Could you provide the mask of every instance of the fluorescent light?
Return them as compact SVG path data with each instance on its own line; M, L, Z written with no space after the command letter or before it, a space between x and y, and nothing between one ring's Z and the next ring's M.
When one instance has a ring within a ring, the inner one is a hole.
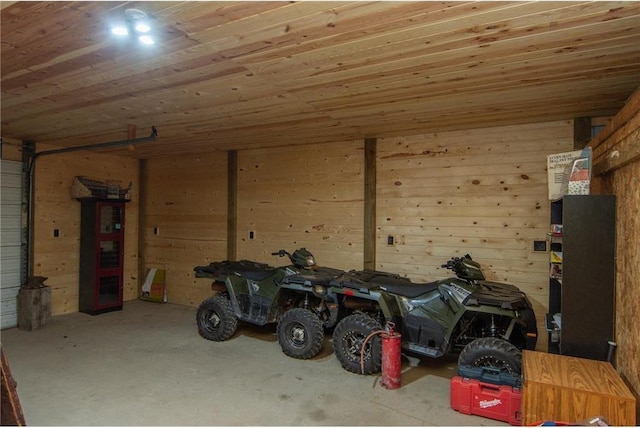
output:
M147 45L151 45L155 43L153 39L149 36L148 35L144 35L139 37L140 42Z
M143 22L140 22L135 25L135 30L140 33L146 33L150 31L151 29L151 28L148 24Z
M126 27L122 26L116 26L111 29L112 33L113 34L119 36L124 36L128 35L128 31Z

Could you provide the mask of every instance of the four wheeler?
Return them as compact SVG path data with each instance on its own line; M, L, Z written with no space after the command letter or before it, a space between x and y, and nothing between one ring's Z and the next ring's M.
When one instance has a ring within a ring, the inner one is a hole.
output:
M282 282L288 276L305 273L317 284L324 284L344 271L328 268L316 267L313 255L303 247L291 254L283 250L271 254L281 257L288 256L292 265L277 267L246 260L214 262L206 266L198 266L194 268L196 277L213 278L212 289L218 293L206 299L200 305L197 312L197 322L199 334L206 339L214 341L223 341L229 339L236 332L239 320L262 326L271 323L277 323L278 340L284 353L292 358L305 359L312 358L320 351L324 338L323 324L321 316L325 311L322 300L314 299L305 286L294 284L282 287Z
M521 349L534 349L537 338L537 327L534 311L526 295L513 285L486 281L481 266L468 255L455 257L442 266L453 271L457 277L419 284L394 274L370 270L344 272L331 280L328 286L315 282L305 271L286 277L282 285L306 284L316 298L322 295L323 319L338 320L333 331L333 347L337 358L346 370L357 373L372 374L381 370L381 345L379 336L373 336L365 344L365 339L385 326L387 322L393 322L397 331L401 333L403 350L424 356L439 357L449 352L460 352L459 364L466 365L498 368L512 374L519 374L521 370Z
M199 308L197 317L200 335L211 340L226 340L234 333L239 319L262 325L268 322L278 322L278 340L285 354L295 358L311 358L319 352L323 339L323 329L333 328L333 345L336 356L345 370L357 373L372 374L381 370L381 345L379 336L372 335L390 321L402 335L402 348L406 351L430 357L439 357L449 352L460 352L459 364L496 367L513 374L521 372L521 349L535 349L537 330L534 312L526 295L513 285L486 281L480 265L469 256L455 257L442 267L453 270L457 277L420 284L394 274L372 270L348 271L317 267L310 253L303 248L289 255L294 265L278 268L250 261L213 263L206 267L196 267L196 276L215 278L212 288L220 293L204 301ZM290 254L281 249L276 255Z

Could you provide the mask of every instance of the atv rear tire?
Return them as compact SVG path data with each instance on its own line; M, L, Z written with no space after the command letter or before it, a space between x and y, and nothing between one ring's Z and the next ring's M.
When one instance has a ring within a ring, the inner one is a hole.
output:
M381 348L381 337L377 335L370 337L365 346L363 355L361 356L363 343L370 334L382 329L377 321L365 314L358 313L346 317L338 323L333 334L333 345L336 356L343 368L350 372L368 375L380 372L382 363Z
M490 337L476 339L468 344L462 351L459 356L458 365L464 365L476 367L490 367L499 369L515 375L521 375L522 359L521 352L513 345L507 341L502 339Z
M230 338L237 331L238 321L233 311L229 298L224 295L217 295L206 299L201 303L198 309L196 319L199 333L204 339L215 341L224 341Z
M283 352L290 357L298 359L309 359L315 356L320 352L324 339L324 333L321 321L318 316L309 310L301 308L295 308L289 310L283 314L278 323L277 330L278 340Z

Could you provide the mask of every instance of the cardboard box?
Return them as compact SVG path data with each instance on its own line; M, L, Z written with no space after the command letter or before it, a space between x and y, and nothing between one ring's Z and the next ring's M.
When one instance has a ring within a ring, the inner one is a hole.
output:
M165 271L161 269L150 268L144 283L142 286L140 299L162 303L166 302L166 292L164 280L165 280Z

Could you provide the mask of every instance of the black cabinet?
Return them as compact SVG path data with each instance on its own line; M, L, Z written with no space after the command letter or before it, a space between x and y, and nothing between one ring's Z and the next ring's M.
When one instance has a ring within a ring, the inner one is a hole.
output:
M572 356L606 361L608 350L608 341L614 340L615 241L615 197L611 195L568 195L551 205L551 217L552 229L550 250L552 254L550 277L549 304L550 316L561 314L560 331L550 333L549 351ZM554 255L561 258L560 263L554 263ZM562 232L552 226L562 224Z
M123 201L86 199L81 199L81 224L79 310L86 313L93 314L122 309L123 297L123 270L125 205Z

